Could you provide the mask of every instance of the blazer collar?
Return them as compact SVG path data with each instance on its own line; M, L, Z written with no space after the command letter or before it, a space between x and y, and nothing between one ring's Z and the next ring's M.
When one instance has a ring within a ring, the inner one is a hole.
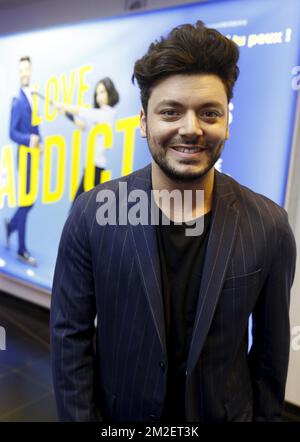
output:
M213 206L217 206L216 205L219 199L225 199L227 204L232 204L236 199L236 195L234 189L232 185L232 179L225 174L221 173L215 169L214 189L213 196ZM131 186L134 190L135 189L143 190L147 192L151 190L152 183L151 172L151 163L146 166L133 174L133 178Z
M164 354L167 356L165 327L163 298L162 293L161 274L159 254L157 243L156 230L155 226L151 224L151 211L152 199L151 190L152 186L151 171L151 164L135 173L131 187L129 183L129 190L142 190L146 192L148 200L148 225L139 224L135 226L130 225L131 237L134 251L137 262L137 267L142 279L146 296L155 326L161 345Z
M31 103L28 98L24 90L22 89L24 88L20 88L20 95L19 93L20 98L24 101L25 100L26 105L30 110L31 108Z

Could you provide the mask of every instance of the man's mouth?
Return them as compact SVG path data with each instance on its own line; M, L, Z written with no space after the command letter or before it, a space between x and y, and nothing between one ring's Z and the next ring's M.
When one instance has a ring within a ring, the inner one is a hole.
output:
M170 148L178 152L185 153L189 154L198 153L202 151L206 150L206 148L202 146L191 146L186 146L180 145L182 146L170 146Z

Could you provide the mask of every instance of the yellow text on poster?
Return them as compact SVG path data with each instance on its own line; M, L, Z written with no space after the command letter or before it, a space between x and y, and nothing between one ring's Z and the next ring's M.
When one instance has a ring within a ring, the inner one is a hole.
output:
M14 165L14 161L12 148L9 144L5 146L3 146L0 152L0 209L4 206L5 199L7 198L7 203L9 207L16 207L16 191L15 186Z
M38 180L39 176L38 169L39 171L40 149L35 147L31 148L24 146L19 146L19 166L18 174L19 178L18 195L18 206L29 206L33 205L37 198L39 185ZM28 170L31 172L28 175Z
M55 103L61 101L67 104L73 104L88 108L92 106L88 103L85 103L86 95L90 89L90 86L87 82L86 75L94 70L93 69L92 65L84 65L76 69L72 69L68 77L66 73L62 73L60 76L56 75L52 75L46 82L45 89L43 93L40 92L40 87L37 82L34 86L33 101L31 122L32 126L36 126L45 121L53 122L59 113L55 107ZM39 116L42 110L43 117ZM75 95L75 89L77 92Z
M42 202L45 204L55 203L62 198L64 192L65 178L66 156L66 145L64 137L60 135L52 135L45 138L45 143L44 162L45 160L44 173L43 185ZM55 177L55 182L54 191L51 187L51 178ZM56 166L55 168L56 174L53 173L54 167L54 163L53 158L55 152L56 156Z

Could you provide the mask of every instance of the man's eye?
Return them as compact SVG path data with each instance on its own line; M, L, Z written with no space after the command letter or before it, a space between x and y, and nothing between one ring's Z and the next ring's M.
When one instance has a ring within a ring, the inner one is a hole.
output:
M177 116L178 114L179 113L175 110L171 109L165 109L167 110L162 110L161 113L162 115L169 116Z
M220 116L220 113L216 111L205 111L203 114L204 117L210 119L214 119Z

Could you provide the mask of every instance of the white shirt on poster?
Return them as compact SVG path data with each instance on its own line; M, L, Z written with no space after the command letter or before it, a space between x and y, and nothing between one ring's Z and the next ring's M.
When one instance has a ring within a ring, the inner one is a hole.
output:
M95 125L105 123L109 125L113 130L116 112L111 106L106 105L99 108L81 108L78 114L78 118L83 121L86 126L87 131L88 130L92 129ZM96 144L94 154L94 166L101 168L105 168L107 162L103 136L99 135L96 140Z
M32 108L33 101L32 97L32 93L29 87L27 85L26 87L22 87L22 91L23 91L28 101L31 108Z

